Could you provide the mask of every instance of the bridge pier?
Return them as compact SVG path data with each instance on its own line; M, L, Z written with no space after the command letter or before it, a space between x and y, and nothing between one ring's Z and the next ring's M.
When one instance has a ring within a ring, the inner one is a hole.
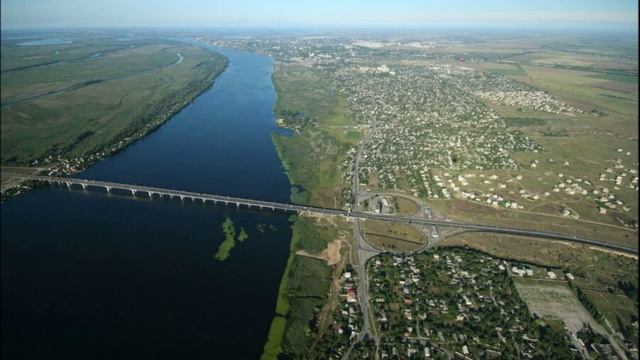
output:
M135 196L136 194L136 190L134 189L130 189L132 196Z
M184 197L185 196L181 195L180 196L181 201L184 201Z
M71 189L71 182L66 182L66 187L67 185L68 189Z
M105 186L107 192L110 193L111 191L111 187L109 186Z
M84 191L85 189L86 191L87 185L87 184L81 184L81 185Z

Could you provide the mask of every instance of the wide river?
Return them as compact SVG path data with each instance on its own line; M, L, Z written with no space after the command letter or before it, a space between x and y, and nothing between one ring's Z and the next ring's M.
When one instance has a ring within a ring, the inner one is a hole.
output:
M291 232L287 214L269 211L263 212L163 199L133 198L129 195L51 187L33 191L8 201L1 206L1 351L3 359L34 359L57 358L72 359L159 358L182 359L254 359L260 356L274 312L279 282L285 268ZM227 49L216 49L229 58L229 66L216 80L214 85L157 130L113 156L97 163L77 176L81 177L285 202L289 201L290 186L271 140L271 133L275 131L272 109L276 96L271 79L272 61L268 57ZM213 258L223 238L221 223L227 215L250 236L235 247L227 260L220 262Z

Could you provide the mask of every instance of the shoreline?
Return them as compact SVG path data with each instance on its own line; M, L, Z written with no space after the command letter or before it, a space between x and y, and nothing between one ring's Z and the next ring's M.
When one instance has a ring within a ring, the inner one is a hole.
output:
M327 265L326 261L316 257L298 256L299 250L312 255L319 250L308 248L312 243L325 245L334 240L333 235L339 231L335 224L329 228L317 226L316 220L304 217L296 216L291 218L292 235L287 263L281 279L273 318L264 345L260 360L276 360L280 355L299 356L310 349L301 344L311 341L308 334L301 333L302 327L308 330L309 314L314 313L316 307L322 308L327 301L335 265ZM290 183L290 202L297 204L311 204L314 194L321 192L323 188L309 188L295 179L301 175L292 172L292 166L296 164L308 171L316 171L315 167L307 167L311 164L297 164L295 159L290 158L289 153L306 150L300 148L300 142L294 151L290 146L282 142L298 137L298 141L306 141L304 132L280 118L279 110L282 106L283 93L287 90L278 84L275 66L271 77L276 93L276 99L273 107L274 125L277 129L287 129L292 133L288 136L274 131L271 135L272 143L280 160L282 168ZM297 285L294 291L306 293L307 301L301 301L300 297L289 292L291 284ZM319 261L323 264L316 267L311 264ZM312 285L308 282L313 277ZM307 270L300 271L301 267Z
M195 101L198 97L215 85L215 81L227 68L229 64L228 58L222 54L217 52L211 51L215 56L221 56L223 60L223 66L219 69L212 69L212 72L204 80L193 80L196 81L203 81L205 85L190 94L186 95L186 99L173 104L168 111L146 122L136 129L133 130L133 134L126 137L121 141L117 135L111 140L99 146L107 150L97 150L91 151L79 158L73 158L69 160L62 158L53 166L47 166L53 163L43 164L39 162L34 166L25 165L21 167L25 169L44 167L45 169L37 170L35 174L41 174L46 171L46 175L68 176L80 173L99 161L115 155L122 150L147 136L172 119L173 117ZM36 187L35 183L28 181L22 181L1 190L0 195L0 203L19 195ZM128 129L123 129L124 133ZM15 165L9 165L15 167Z
M276 303L275 314L272 320L263 349L260 360L275 360L282 351L282 341L285 333L287 320L291 306L286 295L288 288L288 279L292 266L295 255L297 245L300 239L295 232L292 232L289 249L289 254L282 277L280 281ZM288 218L292 228L298 217L294 215Z

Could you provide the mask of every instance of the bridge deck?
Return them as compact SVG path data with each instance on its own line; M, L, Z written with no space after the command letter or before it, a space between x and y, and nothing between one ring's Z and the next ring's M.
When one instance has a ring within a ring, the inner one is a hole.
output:
M406 223L420 225L432 225L488 232L560 240L581 243L633 254L638 254L638 249L616 244L584 238L572 235L515 228L427 219L419 219L406 217L360 212L353 212L345 210L283 203L210 194L129 184L74 178L21 174L10 174L13 176L24 179L52 183L66 184L67 186L76 185L87 187L91 186L109 190L116 189L133 192L146 192L150 197L154 195L185 198L193 200L210 201L223 204L242 205L249 207L275 209L293 212L305 212L323 215L342 216L354 218Z

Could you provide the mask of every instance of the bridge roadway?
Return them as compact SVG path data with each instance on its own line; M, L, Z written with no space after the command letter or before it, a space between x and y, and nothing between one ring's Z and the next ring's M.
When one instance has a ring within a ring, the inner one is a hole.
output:
M3 174L24 179L45 182L52 184L67 185L70 189L72 185L80 186L84 189L91 187L103 188L109 192L114 189L129 191L133 195L139 192L145 193L151 198L155 195L160 197L165 196L172 198L188 199L194 201L201 200L204 204L208 201L219 204L242 206L264 209L281 210L292 212L339 216L355 218L423 225L433 225L486 232L559 240L585 244L637 255L638 249L616 244L564 234L498 226L456 222L431 219L419 219L415 218L344 210L274 202L194 192L168 189L146 186L85 179L62 177L7 173Z

